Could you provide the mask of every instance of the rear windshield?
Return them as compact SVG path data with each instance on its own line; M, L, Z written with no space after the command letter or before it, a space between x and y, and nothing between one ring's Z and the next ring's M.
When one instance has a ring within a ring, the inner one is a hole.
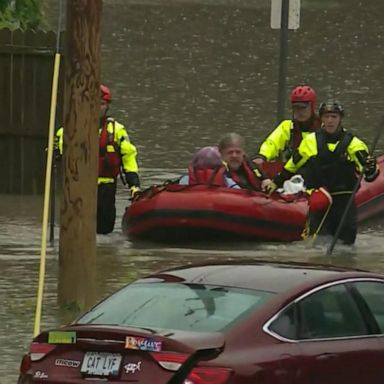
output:
M262 291L195 284L167 283L134 283L119 291L98 305L78 320L78 324L97 324L170 329L189 331L198 331L205 332L221 330L238 320L247 313L256 309L268 300L274 293Z

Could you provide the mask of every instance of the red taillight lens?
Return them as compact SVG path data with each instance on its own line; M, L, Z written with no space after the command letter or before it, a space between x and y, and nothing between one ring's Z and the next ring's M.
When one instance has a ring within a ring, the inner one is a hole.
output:
M32 343L30 346L29 354L31 362L32 361L37 361L42 359L56 348L56 345L52 344L42 343Z
M222 384L226 383L232 372L232 370L228 368L214 367L200 367L200 366L193 369L186 380L185 379L184 384ZM162 368L171 371L177 371L184 362L188 357L188 355L175 353L151 353L152 356Z
M232 370L227 368L205 367L195 367L192 371L188 377L183 384L222 384L226 383L229 378L231 374Z

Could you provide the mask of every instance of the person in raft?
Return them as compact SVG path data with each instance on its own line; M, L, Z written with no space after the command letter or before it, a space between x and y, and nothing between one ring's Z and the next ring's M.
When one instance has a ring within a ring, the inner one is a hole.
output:
M236 133L228 133L220 139L218 146L224 165L226 175L232 179L242 188L258 191L263 190L265 185L269 184L270 181L259 168L259 167L248 159L244 149L245 145L245 141L243 137Z
M194 155L188 167L188 174L183 176L179 180L179 184L184 185L190 185L203 184L221 186L225 186L231 188L240 188L233 179L227 176L226 172L220 172L221 169L225 169L222 160L221 155L217 147L213 146L207 146L198 150Z
M205 147L199 150L194 156L188 168L188 175L183 176L178 182L183 185L192 184L204 184L220 186L224 186L232 188L244 188L250 190L260 191L263 187L264 180L268 183L265 177L255 164L247 160L244 148L245 141L242 136L235 133L229 133L220 139L218 147Z

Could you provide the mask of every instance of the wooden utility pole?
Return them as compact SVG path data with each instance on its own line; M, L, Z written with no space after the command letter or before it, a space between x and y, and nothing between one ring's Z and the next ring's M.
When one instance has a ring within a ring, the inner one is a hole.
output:
M65 79L63 171L60 234L58 299L60 307L77 311L85 309L95 302L96 222L98 143L98 129L100 110L100 28L102 5L102 0L67 0L65 44Z

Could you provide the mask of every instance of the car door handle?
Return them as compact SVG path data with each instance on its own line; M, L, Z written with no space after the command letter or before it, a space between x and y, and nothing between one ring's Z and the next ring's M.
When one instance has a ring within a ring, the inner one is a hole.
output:
M316 358L316 360L318 360L322 361L336 358L338 355L335 353L323 353L325 354L318 355Z

